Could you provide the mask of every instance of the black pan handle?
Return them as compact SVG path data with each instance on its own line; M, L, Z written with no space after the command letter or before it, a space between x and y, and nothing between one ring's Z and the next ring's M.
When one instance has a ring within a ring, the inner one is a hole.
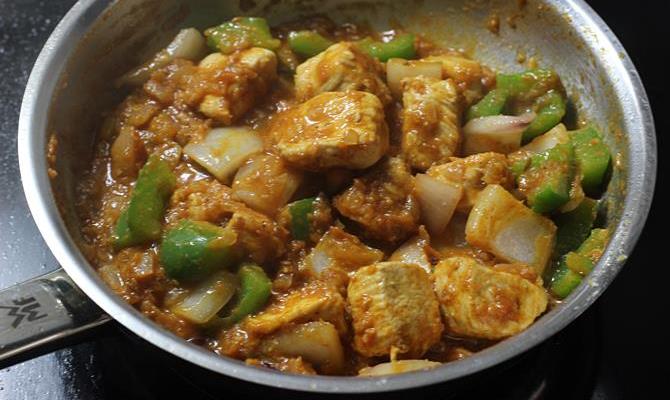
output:
M80 333L108 322L112 319L99 308L76 286L62 268L55 271L0 291L0 366L7 366L24 359L26 355L52 346Z

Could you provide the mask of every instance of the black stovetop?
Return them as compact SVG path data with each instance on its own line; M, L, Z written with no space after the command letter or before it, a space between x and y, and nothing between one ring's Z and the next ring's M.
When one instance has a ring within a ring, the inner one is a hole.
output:
M484 398L507 399L598 399L645 398L655 392L653 383L660 382L665 334L659 333L663 316L667 315L663 295L667 267L660 261L661 235L657 234L663 221L668 221L666 210L656 205L638 245L621 274L595 305L563 331L535 349L504 365L463 381L377 397L394 398L402 397L471 399ZM155 348L111 322L81 343L31 360L0 371L0 400L35 399L101 400L114 399L157 399L183 397L194 399L234 398L257 394L296 398L327 397L280 391L219 376L190 365ZM0 289L55 268L57 264L43 242L31 218L21 190L16 153L16 131L21 98L32 65L44 41L75 0L0 0ZM668 24L663 21L670 10L668 4L642 7L627 1L591 0L590 4L599 12L621 40L639 69L656 112L659 147L663 149L663 135L669 126L666 118L661 120L663 108L670 106L660 56L654 55L667 51ZM664 161L661 157L657 188L664 188ZM659 189L654 204L661 203Z

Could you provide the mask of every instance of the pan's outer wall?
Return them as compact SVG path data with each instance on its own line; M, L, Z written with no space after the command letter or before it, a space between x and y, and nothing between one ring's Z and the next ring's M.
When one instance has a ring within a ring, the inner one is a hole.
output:
M582 1L529 1L523 10L517 9L517 2L502 1L480 2L449 1L383 2L315 1L255 2L253 9L239 10L235 2L156 0L131 0L123 1L81 0L69 12L49 39L35 65L26 90L19 123L19 151L21 174L30 209L45 240L60 263L83 290L103 309L135 333L167 351L208 369L245 380L272 386L318 392L371 392L403 389L456 379L500 363L536 345L555 333L581 314L605 289L623 265L643 227L653 194L656 166L655 132L646 94L633 65L618 41L598 16ZM561 305L550 311L525 332L464 360L451 363L430 371L378 378L302 377L247 366L242 362L221 357L182 340L154 324L111 292L100 280L78 249L79 227L73 208L74 186L79 175L89 162L99 114L118 101L120 94L110 88L113 79L160 47L182 26L204 27L234 15L245 14L265 15L274 23L311 13L315 10L341 20L366 20L382 30L399 20L411 31L419 32L450 47L462 48L492 67L502 70L521 70L516 61L518 52L537 57L541 65L553 66L563 78L569 93L580 93L580 98L571 98L582 116L606 131L608 143L618 154L608 195L608 225L617 228L606 252L589 278ZM52 182L47 175L46 147L51 133L58 138L59 146L54 167L58 174ZM495 36L484 28L493 8L503 22L500 34ZM516 16L516 30L505 24L506 18Z

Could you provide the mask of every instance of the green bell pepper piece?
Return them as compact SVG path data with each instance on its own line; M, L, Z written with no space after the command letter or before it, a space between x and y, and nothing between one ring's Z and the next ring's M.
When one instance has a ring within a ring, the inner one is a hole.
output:
M116 250L149 242L160 238L162 225L162 218L169 199L176 185L176 179L168 163L153 154L147 161L140 171L127 208L122 212L117 223L113 237L113 245Z
M314 204L317 198L306 198L294 202L289 205L289 211L291 218L290 230L293 238L297 240L301 240L305 241L309 239L310 233L310 225L309 216L314 212Z
M512 113L517 114L533 110L537 116L523 134L523 142L526 143L534 138L548 131L561 121L565 114L566 108L562 85L558 76L554 71L542 69L532 69L520 74L498 74L497 79L497 88L506 91L509 95L506 108Z
M514 177L515 181L519 182L519 179L529 166L531 157L533 153L526 151L520 150L507 155L508 162L509 160L510 171Z
M245 317L258 311L266 304L271 294L272 283L262 268L254 264L248 263L241 266L237 274L240 281L240 290L238 296L238 300L231 312L228 316L221 318L217 321L217 325L224 327L229 327L240 321Z
M561 299L567 297L574 288L581 282L582 278L590 273L602 254L606 246L609 235L608 229L593 229L588 237L579 247L576 251L571 251L563 256L560 263L551 280L550 289L555 295Z
M594 264L589 258L577 252L569 252L564 256L563 261L568 268L572 271L577 273L583 277L587 275L593 270Z
M371 56L376 58L383 62L385 62L392 58L412 59L416 57L416 50L414 45L415 37L413 34L403 34L397 36L389 42L384 42L376 41L369 37L361 40L357 42L358 47Z
M480 117L498 115L502 113L509 96L508 92L504 89L496 88L488 92L486 96L477 103L470 107L467 113L466 118L468 121Z
M599 132L592 125L585 128L571 132L572 142L574 146L577 165L582 175L582 187L587 194L592 195L598 195L604 185L605 177L611 161L611 155Z
M252 17L237 17L218 26L207 29L204 33L207 39L207 43L210 48L215 51L219 51L224 54L229 54L239 50L254 47L260 47L272 50L276 50L281 46L281 41L273 37L267 22L264 18Z
M545 133L558 124L564 118L566 111L566 104L564 96L555 90L550 90L544 95L538 98L534 105L536 116L529 126L523 131L522 142L526 143L538 136Z
M549 287L550 291L559 299L563 299L569 295L582 281L582 276L569 268L562 261L552 278Z
M512 104L518 106L528 106L538 98L551 90L562 89L560 79L554 71L543 69L532 69L518 74L498 74L496 78L496 87L507 92L511 98L510 100L518 104ZM524 111L522 110L513 110L516 111Z
M532 110L537 114L536 118L524 132L523 137L524 143L547 131L560 122L565 114L566 108L562 85L559 77L554 71L543 69L533 69L517 74L498 74L496 80L496 88L492 90L481 100L469 109L466 116L468 120L483 116L497 115L503 113L518 115Z
M527 72L516 74L496 74L496 88L505 92L508 96L515 97L521 96L521 95L530 91L533 86L535 79L534 75L528 71Z
M135 236L131 233L130 228L128 222L128 213L126 208L120 215L117 221L113 235L112 240L113 246L117 251L134 245L143 243L144 242L139 240L139 237Z
M235 262L236 256L234 247L237 237L235 233L208 222L201 221L181 220L178 225L167 232L161 246L159 254L160 261L168 277L182 281L191 281L203 279L215 271L229 266Z
M565 213L559 214L553 219L557 227L555 254L560 256L577 249L589 235L597 214L598 205L597 201L589 198L586 198L572 211Z
M533 210L538 213L549 213L559 208L570 200L570 187L574 173L573 162L573 151L571 143L558 145L544 152L532 155L529 166L524 173L520 175L519 180L520 187L526 195L528 203Z
M296 53L304 57L312 57L322 52L335 43L314 31L291 31L288 36L288 43L290 48Z
M600 258L607 244L609 237L609 230L600 228L598 229L593 229L588 237L580 246L577 250L578 253L590 259L595 264Z

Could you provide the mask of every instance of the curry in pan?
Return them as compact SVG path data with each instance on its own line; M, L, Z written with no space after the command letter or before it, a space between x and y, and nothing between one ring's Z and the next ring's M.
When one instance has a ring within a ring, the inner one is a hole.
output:
M263 18L238 17L206 30L186 29L152 59L119 78L117 85L129 95L116 109L103 117L95 157L78 186L78 209L84 228L84 251L106 284L151 319L177 335L226 356L293 374L380 375L427 368L460 359L526 329L551 306L569 294L595 266L608 240L608 231L599 227L599 198L607 183L611 155L598 129L587 124L567 128L563 123L567 98L559 76L549 68L534 68L516 73L496 72L456 50L439 47L417 34L397 30L379 33L355 24L336 25L323 17L270 28Z

